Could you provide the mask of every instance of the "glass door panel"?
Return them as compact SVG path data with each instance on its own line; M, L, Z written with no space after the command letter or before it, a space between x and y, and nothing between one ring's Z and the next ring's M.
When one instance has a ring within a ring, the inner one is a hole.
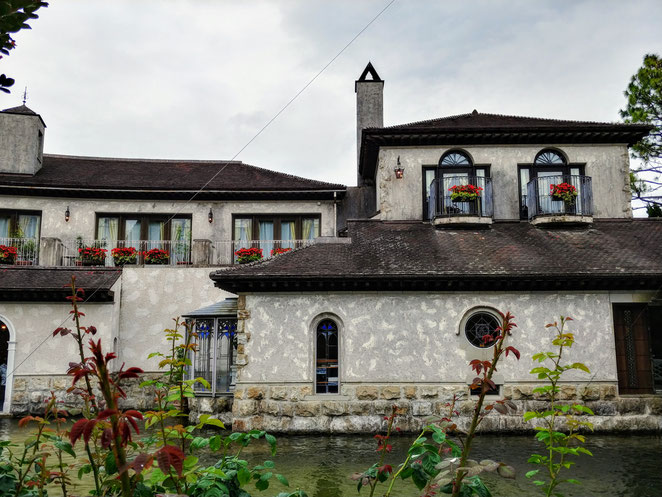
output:
M295 221L281 221L281 248L288 248L292 249L295 248L295 242L296 238L295 229Z
M538 192L539 212L554 213L564 213L564 201L556 200L551 196L551 185L562 182L563 170L536 171Z
M176 263L186 263L190 262L191 236L191 219L173 219L171 222L171 259Z
M442 179L443 191L438 193L443 196L443 200L444 212L448 214L469 214L471 206L469 202L455 202L451 200L451 188L454 186L469 185L469 172L458 172L456 173L450 172L442 174Z
M319 218L303 218L302 223L302 240L312 240L319 236Z
M274 221L259 221L258 225L259 231L258 237L260 241L259 246L262 250L262 254L263 258L271 257L271 251L274 247Z
M234 218L234 225L233 260L236 263L236 257L235 252L243 248L250 248L250 240L252 240L252 218Z

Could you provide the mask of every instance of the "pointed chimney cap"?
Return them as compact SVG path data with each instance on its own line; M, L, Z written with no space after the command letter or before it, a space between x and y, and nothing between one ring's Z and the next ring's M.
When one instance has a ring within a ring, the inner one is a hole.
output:
M385 83L379 76L377 72L371 62L369 61L359 78L355 83L355 93L359 82L378 83ZM367 77L370 76L370 79Z

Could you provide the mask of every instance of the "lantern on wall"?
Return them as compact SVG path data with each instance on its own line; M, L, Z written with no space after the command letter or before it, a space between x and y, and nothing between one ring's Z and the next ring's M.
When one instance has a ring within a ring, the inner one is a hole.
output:
M208 222L211 223L213 222L213 212L211 206L208 215Z
M68 205L67 208L65 212L65 222L68 222L70 219L70 210Z
M404 175L404 169L402 165L401 166L400 156L398 156L397 161L396 167L394 169L396 179L402 179Z

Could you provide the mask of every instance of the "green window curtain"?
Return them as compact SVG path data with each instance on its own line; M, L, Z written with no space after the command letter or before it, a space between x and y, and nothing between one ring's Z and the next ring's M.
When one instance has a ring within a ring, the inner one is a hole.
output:
M0 215L0 238L9 238L10 236L10 217L8 216L4 216Z
M114 245L118 238L119 218L115 217L99 217L97 225L97 236L98 240L110 241Z
M173 219L171 222L171 231L172 255L177 263L189 262L190 258L191 236L191 219Z
M35 239L39 237L40 216L23 214L19 214L18 219L19 229L21 234L21 238L33 238Z
M319 236L320 227L319 224L319 218L302 218L302 240L311 240Z

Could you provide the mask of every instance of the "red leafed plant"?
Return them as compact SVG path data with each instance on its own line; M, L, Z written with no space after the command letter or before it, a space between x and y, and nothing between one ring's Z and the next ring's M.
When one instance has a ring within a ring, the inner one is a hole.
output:
M8 264L12 264L15 262L17 255L17 248L13 246L0 245L0 263Z
M144 252L144 258L145 264L167 264L169 260L169 252L165 250L155 248Z
M554 200L561 200L565 202L570 204L574 204L575 200L578 195L577 189L574 185L564 182L565 183L553 184L550 185L550 193Z
M235 252L235 256L237 257L237 263L242 264L258 261L263 258L263 250L259 248L254 247L252 248L244 248L240 249Z
M448 190L452 192L451 195L451 201L470 201L478 199L481 195L483 188L470 184L465 185L454 185Z
M292 250L292 248L275 248L271 250L271 254L272 258L273 256L283 254L288 252Z

